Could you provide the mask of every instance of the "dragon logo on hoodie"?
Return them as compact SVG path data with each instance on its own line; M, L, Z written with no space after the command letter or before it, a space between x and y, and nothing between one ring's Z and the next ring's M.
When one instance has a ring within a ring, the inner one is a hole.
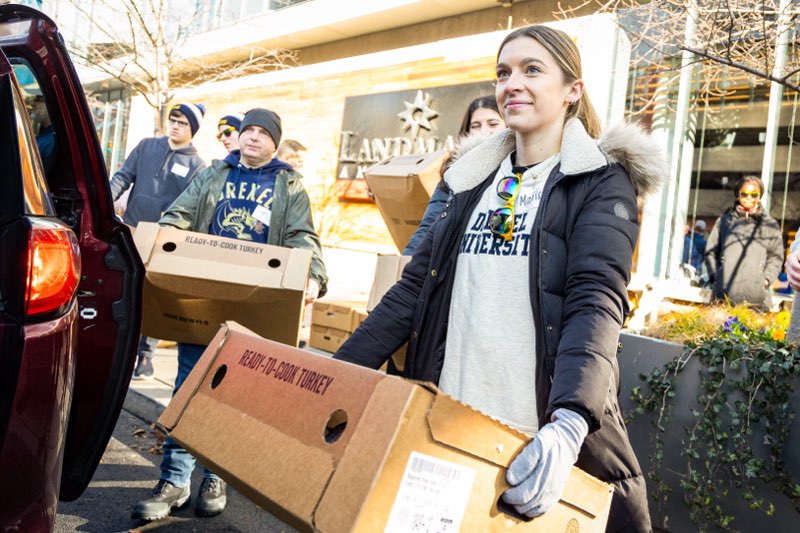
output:
M245 208L233 208L227 203L222 209L218 209L215 215L215 222L227 236L242 240L246 240L250 241L263 239L254 239L253 234L258 235L264 235L266 228L263 222L258 220Z

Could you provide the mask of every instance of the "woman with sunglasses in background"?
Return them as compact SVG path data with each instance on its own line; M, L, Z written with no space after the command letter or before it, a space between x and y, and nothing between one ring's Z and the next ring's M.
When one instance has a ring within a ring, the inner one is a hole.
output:
M244 117L243 113L232 113L221 118L218 123L218 131L217 138L229 153L235 151L239 150L238 140L241 123Z
M505 129L505 123L500 113L494 96L482 96L475 99L470 103L462 121L459 131L458 144L455 151L445 162L442 166L442 173L469 147L473 146L477 139L482 139ZM403 251L403 255L411 255L435 220L439 217L444 210L450 195L449 189L444 181L440 180L431 198L418 228L412 236L407 246Z
M780 272L784 257L782 236L778 222L767 213L760 201L763 194L763 183L756 176L745 176L734 187L734 204L717 219L707 241L705 259L716 299L726 299L733 304L749 303L765 310L771 307L771 296L769 288Z
M516 456L507 473L508 488L502 499L522 514L536 517L558 502L573 464L615 486L608 531L634 532L651 530L643 475L629 442L617 397L619 385L616 355L620 329L629 309L626 290L638 233L637 197L654 190L668 173L662 152L637 126L617 126L598 142L601 126L583 87L579 52L569 35L546 26L531 26L509 33L499 48L496 70L496 98L510 130L493 136L462 155L444 175L454 195L443 214L428 231L400 279L358 329L341 347L335 358L377 368L408 340L404 376L435 383L445 392L536 437Z

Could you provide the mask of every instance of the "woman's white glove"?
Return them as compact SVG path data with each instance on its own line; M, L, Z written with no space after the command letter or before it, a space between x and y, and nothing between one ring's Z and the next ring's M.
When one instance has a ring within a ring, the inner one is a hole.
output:
M572 467L577 460L579 451L588 433L588 425L583 416L567 409L557 409L551 417L551 421L539 430L535 437L511 463L506 476L508 482L512 487L505 492L502 497L505 502L512 505L521 514L532 517L543 514L557 503L562 494Z

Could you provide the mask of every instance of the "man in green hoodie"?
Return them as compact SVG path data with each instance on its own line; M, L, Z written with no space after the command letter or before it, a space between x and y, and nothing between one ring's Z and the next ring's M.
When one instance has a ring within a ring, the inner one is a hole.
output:
M162 216L158 223L191 231L292 248L303 248L312 251L312 262L306 290L306 304L326 293L327 276L322 257L320 241L314 229L309 198L301 182L301 176L289 165L273 157L282 134L280 117L272 111L256 108L246 113L240 125L239 150L231 152L223 161L216 160L198 175ZM132 518L147 521L159 520L168 516L173 509L183 506L190 498L190 477L195 465L195 459L169 437L164 444L160 479L149 498L138 503L134 508ZM226 505L226 485L221 479L206 469L194 510L201 516L213 516L223 511ZM178 373L175 385L176 392L204 351L206 346L178 343Z
M199 156L191 141L201 125L205 110L204 104L178 103L171 108L169 114L169 132L167 136L143 139L130 153L122 166L111 178L110 185L113 201L117 201L127 189L131 188L123 220L128 226L136 227L141 222L157 222L164 211L184 190L197 173L205 167L205 163ZM152 356L158 342L156 338L141 336L137 365L134 371L134 379L153 379Z

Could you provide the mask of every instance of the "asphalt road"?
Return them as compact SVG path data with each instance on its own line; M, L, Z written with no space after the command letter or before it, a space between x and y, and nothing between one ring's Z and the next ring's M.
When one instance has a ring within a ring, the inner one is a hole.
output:
M176 511L166 519L148 524L130 519L131 508L141 499L146 498L158 479L160 459L160 434L144 421L123 410L102 460L87 491L76 502L60 503L54 531L58 533L75 532L109 533L114 532L240 532L294 532L294 530L228 487L228 507L220 516L209 518L197 517L194 513L193 502L201 480L199 476L201 469L196 467L193 479L192 504Z

